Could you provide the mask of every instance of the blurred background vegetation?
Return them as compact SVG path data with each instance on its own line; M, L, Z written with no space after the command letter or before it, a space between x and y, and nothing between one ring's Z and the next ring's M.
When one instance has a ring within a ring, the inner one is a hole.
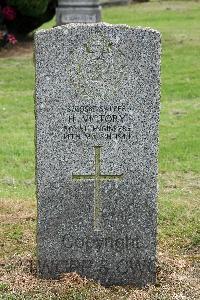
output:
M28 34L40 26L44 23L47 22L53 18L55 14L55 10L59 0L0 0L0 47L4 47L8 44L16 44L18 39L23 39ZM102 5L124 4L128 4L132 2L147 2L150 0L99 0Z

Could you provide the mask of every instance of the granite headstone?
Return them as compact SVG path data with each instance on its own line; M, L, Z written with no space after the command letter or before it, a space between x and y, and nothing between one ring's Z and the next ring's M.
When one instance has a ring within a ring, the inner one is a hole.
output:
M56 278L61 274L67 272L75 272L98 281L105 285L121 285L130 284L141 286L155 282L156 232L157 158L160 86L160 34L156 30L145 28L131 28L125 25L100 24L72 24L47 30L37 31L35 38L36 76L36 171L38 210L38 231L37 235L38 251L38 274L45 278Z
M58 6L56 9L56 21L57 25L61 25L69 23L93 23L100 22L101 18L101 8L99 2L99 0L58 0Z

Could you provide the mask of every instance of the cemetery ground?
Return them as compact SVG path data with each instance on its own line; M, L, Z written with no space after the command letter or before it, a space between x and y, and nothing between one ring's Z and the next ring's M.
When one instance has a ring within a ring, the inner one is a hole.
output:
M34 67L31 43L19 45L16 52L12 50L0 52L1 144L0 161L1 187L1 268L0 299L70 299L75 300L92 299L130 299L189 300L200 298L199 274L200 270L198 266L200 258L199 254L200 230L198 221L199 217L200 183L199 175L200 167L199 155L200 143L199 135L200 129L200 94L198 77L200 66L200 38L199 34L200 1L151 1L153 2L128 6L107 8L103 10L103 19L110 23L125 23L129 25L136 25L152 27L161 31L163 47L162 62L162 94L160 124L158 223L158 245L157 284L140 290L132 287L116 287L106 288L94 282L81 277L76 274L66 274L58 281L41 280L36 277L36 246L35 242L36 226L36 206L34 176ZM53 25L53 21L43 26L47 28Z

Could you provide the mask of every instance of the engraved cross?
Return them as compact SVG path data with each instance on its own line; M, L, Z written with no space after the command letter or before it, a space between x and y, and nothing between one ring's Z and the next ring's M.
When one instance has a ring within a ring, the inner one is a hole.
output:
M104 181L110 181L115 180L119 181L123 178L123 174L119 175L105 175L101 174L101 146L96 146L94 147L95 153L95 162L94 160L95 166L95 174L86 174L80 175L72 174L72 179L77 180L94 180L94 230L96 231L100 231L101 229L102 206L101 193L101 182Z

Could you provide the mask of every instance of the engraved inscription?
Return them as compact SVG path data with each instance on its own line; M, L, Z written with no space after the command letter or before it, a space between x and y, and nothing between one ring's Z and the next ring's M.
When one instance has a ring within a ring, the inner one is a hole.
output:
M63 127L65 140L130 140L133 136L133 123L128 122L128 118L130 117L130 108L128 108L124 105L102 105L98 106L92 105L83 105L79 106L73 105L67 107L67 114L66 118L67 122Z
M100 187L101 189L101 182L104 181L119 180L117 181L122 180L123 176L123 174L119 175L114 175L108 174L110 175L105 175L101 174L101 148L100 146L96 146L94 147L95 153L95 174L86 174L82 175L72 174L72 179L77 180L94 180L94 231L100 231L101 229L102 206Z
M78 22L85 23L83 22L88 23L93 23L97 22L97 16L95 15L84 15L82 14L80 15L76 14L78 15L72 14L64 14L66 15L62 15L62 23L80 23Z
M82 99L94 99L99 100L103 99L105 101L114 97L119 91L128 78L128 68L127 59L124 53L120 48L119 45L115 45L115 41L111 40L106 36L101 33L94 34L91 38L86 41L82 47L78 47L72 54L71 63L67 69L68 79L68 85L73 86L74 88L75 95L80 97Z

